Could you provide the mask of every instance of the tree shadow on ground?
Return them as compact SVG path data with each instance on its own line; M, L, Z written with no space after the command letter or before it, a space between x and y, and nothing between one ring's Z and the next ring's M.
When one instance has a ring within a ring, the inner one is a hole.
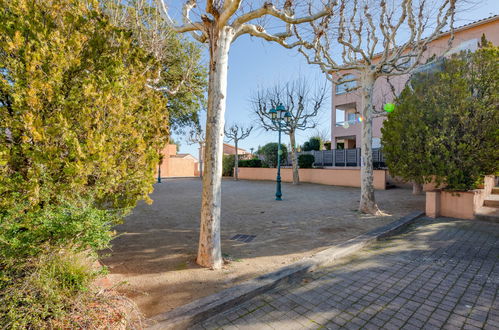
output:
M274 201L274 183L224 180L222 188L222 221L221 225L222 251L231 262L222 271L212 271L198 267L195 263L198 236L201 181L197 179L167 180L155 186L152 206L141 203L117 230L120 235L112 243L112 250L102 251L103 263L109 267L112 278L118 281L128 281L133 290L152 293L152 287L157 284L165 295L170 295L170 306L187 303L191 299L198 298L253 276L271 271L378 227L382 226L414 210L422 209L424 201L423 196L412 196L409 190L378 191L377 196L381 207L393 215L389 217L370 217L360 215L356 210L358 203L359 189L311 184L292 185L283 184L284 201ZM237 234L256 235L255 239L248 243L231 240ZM185 293L180 292L177 287L184 287ZM214 286L204 285L211 282L218 284ZM192 281L192 286L183 285Z

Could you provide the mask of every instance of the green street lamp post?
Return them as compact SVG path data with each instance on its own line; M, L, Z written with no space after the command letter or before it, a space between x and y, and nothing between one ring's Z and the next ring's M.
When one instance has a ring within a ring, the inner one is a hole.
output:
M291 119L291 115L285 108L281 103L276 108L272 108L269 112L273 123L278 127L278 143L277 162L277 166L276 189L276 200L282 200L281 184L280 167L280 159L282 154L281 145L281 134L282 128L288 124Z

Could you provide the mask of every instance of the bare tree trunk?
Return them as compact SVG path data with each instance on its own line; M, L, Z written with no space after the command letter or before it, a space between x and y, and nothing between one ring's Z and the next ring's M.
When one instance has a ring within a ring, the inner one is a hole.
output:
M295 139L295 131L291 130L289 133L291 147L292 159L293 180L293 184L299 184L299 171L297 155Z
M234 180L238 181L238 140L236 139L234 140L235 144L235 154L234 175Z
M202 181L203 185L200 226L200 234L197 261L199 265L216 269L221 269L222 263L220 233L221 193L222 166L224 126L224 116L226 105L228 54L234 31L229 27L223 27L219 31L214 23L210 29L209 37L213 39L210 43L210 56L208 102L206 125L206 141L204 155L205 168Z
M199 146L199 175L202 179L203 173L203 164L204 160L203 149L204 149L202 143L200 143Z
M413 186L412 184L413 189L412 193L415 195L419 195L422 194L423 190L423 185L415 182L413 182Z
M362 74L361 92L362 100L362 117L361 154L361 195L359 208L359 212L376 215L381 213L376 205L375 198L373 180L372 140L373 103L373 94L375 79L374 73L368 72Z

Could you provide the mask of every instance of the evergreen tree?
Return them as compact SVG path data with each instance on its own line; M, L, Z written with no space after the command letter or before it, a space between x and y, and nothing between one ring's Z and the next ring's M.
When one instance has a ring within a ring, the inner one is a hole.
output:
M484 175L496 173L499 169L499 129L499 97L498 93L499 71L499 47L493 46L483 37L479 49L474 53L461 53L443 61L439 72L415 74L397 100L396 110L389 114L382 130L383 136L383 148L387 164L391 173L404 179L422 184L434 179L451 190L467 190L475 188Z
M105 248L112 236L110 227L141 199L149 200L160 151L168 141L169 114L167 105L176 103L164 93L146 86L155 75L148 69L156 64L156 58L140 47L130 30L112 25L96 0L0 0L0 328L59 328L80 327L74 324L57 326L46 323L72 309L75 296L81 297L95 271L74 263L80 252Z

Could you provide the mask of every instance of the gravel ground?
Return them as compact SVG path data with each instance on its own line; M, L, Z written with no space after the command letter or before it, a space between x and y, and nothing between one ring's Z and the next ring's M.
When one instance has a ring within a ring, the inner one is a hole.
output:
M103 251L103 261L110 269L109 279L114 283L127 282L120 289L137 303L146 316L156 315L264 273L270 272L293 262L392 221L412 211L424 209L424 195L413 196L409 189L394 189L376 192L377 203L388 216L378 217L362 215L357 212L360 190L356 188L329 186L303 183L299 185L283 184L283 201L274 201L275 183L260 181L242 181L224 180L222 187L222 249L227 262L222 270L215 271L199 267L195 264L199 231L199 213L201 201L201 181L195 178L185 179L169 179L155 185L152 205L140 203L122 225L115 227L120 235L114 241L111 251ZM256 235L251 242L229 240L237 234Z

